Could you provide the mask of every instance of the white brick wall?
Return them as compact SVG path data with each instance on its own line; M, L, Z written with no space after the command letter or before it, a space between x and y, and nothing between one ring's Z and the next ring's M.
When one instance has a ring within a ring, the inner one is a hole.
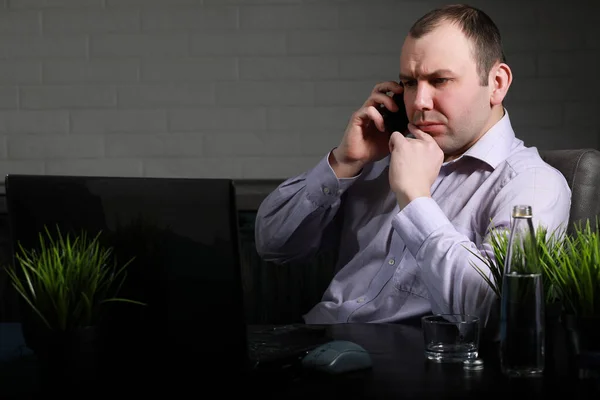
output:
M339 141L351 112L362 103L375 82L397 77L399 51L406 32L414 20L441 1L393 0L0 0L0 173L78 174L144 176L228 177L239 179L286 178L310 167ZM515 79L506 103L518 134L529 144L544 148L600 147L600 124L596 121L600 106L600 0L557 2L537 0L478 0L471 3L487 11L500 26Z

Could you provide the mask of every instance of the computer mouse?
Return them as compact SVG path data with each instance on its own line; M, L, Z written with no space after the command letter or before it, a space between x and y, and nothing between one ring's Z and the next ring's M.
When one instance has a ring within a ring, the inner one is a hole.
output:
M364 369L372 367L372 360L370 354L361 346L351 341L339 340L334 340L317 347L308 352L302 359L302 366L306 368L332 374L336 374Z

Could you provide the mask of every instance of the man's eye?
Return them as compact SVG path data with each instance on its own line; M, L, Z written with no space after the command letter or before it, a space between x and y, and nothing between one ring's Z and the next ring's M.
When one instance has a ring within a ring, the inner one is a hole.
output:
M449 81L449 79L447 78L436 78L431 82L435 85L440 85L445 83Z
M402 81L402 86L406 87L410 87L415 86L416 82L417 81L412 80Z

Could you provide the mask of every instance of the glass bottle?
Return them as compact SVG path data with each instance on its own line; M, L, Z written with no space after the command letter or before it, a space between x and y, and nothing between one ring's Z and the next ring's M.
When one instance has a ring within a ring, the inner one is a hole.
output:
M500 326L500 360L503 373L509 376L542 376L545 362L544 334L545 308L541 269L532 217L532 207L527 205L518 205L513 208L510 233L504 267L502 283Z

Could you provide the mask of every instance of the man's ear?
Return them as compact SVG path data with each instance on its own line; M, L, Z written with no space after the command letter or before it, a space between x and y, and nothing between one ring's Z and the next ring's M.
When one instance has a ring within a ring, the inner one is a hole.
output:
M490 72L489 83L489 87L491 88L490 101L491 106L501 105L504 99L512 82L512 72L509 66L504 63L499 63L494 66Z

